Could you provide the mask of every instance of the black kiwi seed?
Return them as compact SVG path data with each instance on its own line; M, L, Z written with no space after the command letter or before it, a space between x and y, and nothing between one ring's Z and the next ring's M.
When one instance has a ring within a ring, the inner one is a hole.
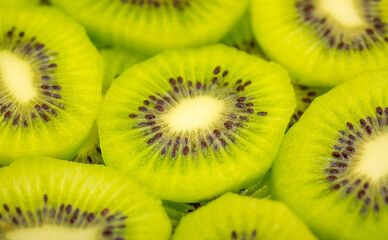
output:
M164 95L160 94L150 95L149 99L142 101L148 107L142 106L138 107L138 112L129 114L127 117L138 120L137 124L132 128L144 128L143 133L144 136L150 136L144 143L151 145L159 142L160 155L166 155L169 151L172 158L177 155L177 151L181 151L184 156L190 153L195 154L197 147L204 149L208 146L217 152L221 147L225 147L229 144L227 140L234 141L235 128L242 128L246 122L250 120L249 116L255 114L255 111L252 109L253 103L249 102L249 97L244 95L244 90L252 83L249 81L237 80L235 84L227 82L221 85L216 81L211 81L211 84L207 85L197 82L194 84L190 81L185 81L182 77L170 78L168 81L172 88ZM163 124L160 117L163 112L168 111L180 101L177 99L183 99L192 96L200 95L208 92L213 92L220 95L220 97L228 98L232 97L235 105L233 113L228 113L228 118L223 124L223 128L214 129L212 135L207 135L195 142L186 138L185 141L181 141L181 136L175 136L172 138L164 138L163 130ZM228 74L227 70L222 71L221 66L216 66L212 73L219 78L225 79ZM268 112L258 112L255 116L266 116Z
M334 27L329 24L325 16L320 16L316 10L316 7L313 1L309 0L300 0L294 5L299 13L298 15L301 23L311 25L318 36L326 41L328 47L346 51L351 50L363 51L364 49L368 49L378 42L388 42L388 38L386 28L387 24L381 20L381 12L375 9L380 9L375 5L380 1L361 1L363 6L364 14L369 26L362 30L360 30L358 35L347 36L347 32L343 32L339 29L334 29Z
M334 151L331 154L331 160L329 166L325 169L326 177L326 181L330 183L330 189L337 191L343 191L345 197L353 197L364 206L361 207L361 213L367 213L369 209L376 213L380 211L381 205L388 205L388 182L376 186L370 183L369 180L362 176L356 176L356 174L352 173L353 159L358 150L354 147L358 141L362 141L385 128L388 126L388 108L377 107L375 115L371 117L369 116L365 117L365 119L360 119L358 123L353 123L347 122L345 125L347 130L340 130L337 142L333 146Z
M56 225L67 226L71 228L77 227L82 228L99 226L101 239L112 240L124 240L124 230L127 226L122 222L128 218L118 213L111 213L108 208L104 208L99 212L91 213L78 208L70 204L62 203L55 207L50 204L48 196L44 194L43 198L42 207L38 208L34 211L25 211L18 207L13 210L7 204L3 204L3 210L0 209L0 222L2 226L8 226L13 229L22 228L27 228L40 227L46 225ZM4 239L7 230L0 229L0 239Z
M55 71L58 66L55 60L58 54L47 48L44 44L37 41L35 37L27 38L25 33L22 31L17 31L17 27L14 27L8 31L6 31L2 45L2 49L10 49L15 54L31 63L37 79L33 80L40 82L40 88L39 95L37 95L34 107L26 108L20 106L16 99L9 97L9 92L5 90L0 96L0 114L6 121L12 121L12 124L17 127L28 127L30 123L40 117L44 122L48 122L51 118L59 116L57 110L59 108L64 109L65 108L61 101L62 97L60 93L62 87L56 82Z
M121 0L122 3L126 3L143 7L153 7L157 8L162 7L173 7L179 10L183 10L185 7L190 6L190 0Z
M231 235L231 239L234 240L256 240L257 238L256 239L257 234L257 230L254 230L248 235L244 233L239 235L236 231L232 231Z

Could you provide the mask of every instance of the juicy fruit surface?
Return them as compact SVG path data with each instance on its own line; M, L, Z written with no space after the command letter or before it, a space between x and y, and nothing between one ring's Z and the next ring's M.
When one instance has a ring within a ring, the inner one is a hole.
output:
M166 49L194 46L199 46L219 41L227 32L230 28L244 12L248 4L248 0L235 1L233 0L212 0L208 1L196 0L165 0L151 1L137 0L133 1L115 0L81 0L74 2L63 0L52 0L53 4L62 8L77 19L86 26L89 32L97 41L118 46L151 55Z
M226 191L235 191L264 175L269 168L277 152L282 136L295 105L293 91L286 72L276 64L266 62L250 55L222 45L215 45L203 48L165 52L149 60L132 67L114 82L107 94L98 121L103 158L107 166L123 171L150 188L150 190L163 199L174 201L191 202L212 198ZM207 104L206 100L211 100L213 104Z
M17 240L22 239L33 239L48 240L54 239L63 240L67 239L84 240L148 239L168 239L170 234L171 226L159 200L150 196L132 180L120 173L103 166L81 164L46 158L31 158L16 161L8 167L0 168L0 182L2 187L0 191L1 206L0 213L1 239Z
M78 152L76 156L71 160L75 162L76 162L92 164L104 164L102 157L99 141L98 130L96 122L93 126L90 137L87 141Z
M301 220L288 209L283 203L267 200L244 197L228 193L204 206L194 212L189 214L182 219L175 232L172 238L173 240L186 239L217 240L230 239L234 240L249 239L253 240L286 239L299 239L312 240L316 239Z
M102 65L99 55L80 26L57 10L46 7L37 8L31 7L27 9L0 8L0 33L3 37L0 41L0 140L0 164L8 164L18 157L37 154L67 159L71 159L89 134L92 124L97 113L97 107L100 101Z
M254 0L252 4L253 27L256 38L269 58L278 62L287 69L294 78L296 83L308 86L327 87L332 87L340 83L345 79L357 73L372 70L383 70L388 68L388 37L386 29L388 20L388 1L369 1L347 0L336 1L332 0L318 0L314 1L302 0L276 0L272 1Z
M388 100L386 92L388 85L388 72L360 74L315 100L307 110L297 124L292 127L285 137L281 149L273 167L272 176L273 191L275 196L286 203L293 210L323 239L385 239L388 233L388 184L387 180L388 174L387 142L388 128L387 122L388 112ZM352 231L343 231L350 228Z
M324 88L319 88L309 87L297 85L294 84L293 86L295 93L297 106L294 111L294 113L290 119L289 128L293 126L301 117L306 110L315 99L317 97L327 92L330 89Z
M104 61L104 68L103 91L104 95L109 88L112 82L128 68L137 63L141 62L147 58L145 55L139 54L129 51L123 49L113 48L104 48L99 51Z
M265 57L260 47L257 43L254 37L252 29L250 11L247 11L235 25L224 37L221 42L227 45L232 46L238 49L246 52L253 55L263 58Z

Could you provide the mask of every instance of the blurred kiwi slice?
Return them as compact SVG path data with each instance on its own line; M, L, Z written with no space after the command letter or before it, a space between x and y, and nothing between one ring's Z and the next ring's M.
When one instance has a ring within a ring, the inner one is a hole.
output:
M104 70L103 91L104 95L109 88L113 80L116 78L129 67L137 63L146 60L147 56L130 51L124 49L114 48L103 48L99 50L99 51L104 61Z
M187 47L192 46L201 46L206 44L218 42L228 31L242 15L248 6L248 0L213 0L209 1L195 0L80 0L76 1L60 0L51 0L52 4L61 8L78 20L87 28L89 33L95 41L108 45L125 48L144 54L151 55L166 49Z
M122 72L131 66L139 62L144 60L146 56L134 53L126 50L113 48L104 48L99 50L100 53L103 58L104 66L104 74L102 90L104 95L108 90L113 80L119 76ZM72 160L72 161L91 164L104 164L101 153L97 124L95 123L92 129L91 134L87 141Z
M294 94L287 73L275 63L270 63L232 48L220 44L196 49L178 50L165 52L149 60L135 65L114 81L106 96L98 120L102 153L106 165L125 172L140 182L148 186L150 190L163 199L180 202L195 202L215 197L226 191L238 191L242 187L261 178L268 170L277 152L282 137L295 106Z
M296 98L297 107L296 107L292 116L288 127L292 127L301 117L306 110L315 99L316 98L330 90L327 88L307 87L305 86L293 84L294 89Z
M4 7L5 6L32 6L41 4L45 4L48 3L48 0L0 0L0 6Z
M221 42L227 45L232 46L238 49L246 52L251 54L265 59L264 54L260 47L257 43L254 37L251 24L251 20L250 11L247 11L239 21L235 25L224 37Z
M93 126L90 137L87 141L78 152L76 156L72 159L72 161L81 163L94 164L104 164L101 153L101 148L100 150L98 131L97 125L96 122Z
M102 61L97 51L88 38L82 27L59 11L48 7L11 8L5 7L0 9L0 33L2 37L0 41L0 164L8 164L18 157L30 155L42 155L55 157L63 159L72 159L89 135L96 116L101 97L102 71Z
M316 99L306 111L301 119L287 132L272 172L272 192L276 197L284 202L310 225L313 231L322 239L386 239L388 232L388 154L387 150L388 140L388 98L386 93L388 86L388 72L379 72L375 73L364 73L353 77L343 84Z
M303 222L282 203L265 199L258 199L240 196L235 194L228 193L194 212L183 217L174 234L172 240L190 239L195 240L223 240L227 239L236 240L271 240L292 239L315 240L316 238L309 230Z
M34 240L102 240L147 239L169 239L171 228L168 218L162 207L160 200L150 196L132 180L121 173L100 165L89 165L47 158L34 157L15 161L8 167L0 168L0 182L1 186L0 197L0 239L19 240L25 239Z
M370 70L383 70L388 68L388 35L387 31L388 13L388 1L360 0L275 0L271 1L261 0L253 0L252 5L253 28L256 38L267 56L274 61L278 62L288 70L294 79L299 79L301 85L321 87L333 87L354 74Z

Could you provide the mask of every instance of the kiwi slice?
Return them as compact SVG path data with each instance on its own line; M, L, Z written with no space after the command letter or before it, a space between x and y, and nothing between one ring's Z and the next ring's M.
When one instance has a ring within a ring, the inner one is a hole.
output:
M273 168L272 183L272 189L275 196L283 201L309 224L316 234L323 239L386 239L388 232L388 157L387 153L388 135L388 100L386 92L388 85L388 72L378 72L376 73L365 73L352 78L343 84L316 99L306 111L298 123L289 130L284 139L283 144Z
M102 69L102 61L96 49L91 43L82 27L59 11L49 7L8 8L0 8L0 67L0 164L8 164L18 157L30 155L42 155L55 157L63 159L71 159L76 153L89 135L96 116L101 97Z
M242 187L262 177L268 170L277 152L289 119L295 107L294 93L287 73L275 63L270 63L232 48L220 44L196 49L168 51L144 62L135 65L114 81L106 96L98 120L102 153L106 165L125 172L140 182L148 186L150 190L163 199L180 202L195 202L215 197L226 191L238 191Z
M99 50L99 51L104 61L104 70L103 91L104 95L109 88L113 80L119 76L123 72L128 68L133 65L146 59L147 56L123 49L115 48L103 48Z
M253 0L252 5L253 27L256 38L268 57L278 62L288 70L294 79L299 79L301 85L321 87L333 87L354 74L370 70L383 70L388 68L388 35L387 31L388 15L388 1L362 0L275 0L271 1L261 0Z
M91 135L87 141L78 152L76 156L71 160L73 161L82 163L95 164L104 164L101 153L99 142L98 129L96 123L95 123L92 129Z
M228 193L194 212L189 214L182 219L173 236L172 240L188 239L188 235L191 240L227 240L225 239L237 240L250 239L248 240L297 239L304 239L302 240L316 239L303 222L286 207L283 203L264 199L258 199L240 196L235 194Z
M42 4L43 2L47 2L46 1L40 0L0 0L0 6L30 6Z
M295 108L294 113L290 119L289 128L293 126L301 117L306 110L314 100L317 97L327 92L330 89L326 88L308 87L300 85L293 84L294 89L297 103L297 107Z
M0 197L0 239L15 240L27 239L32 240L112 240L135 239L169 239L171 228L168 218L163 208L160 200L150 196L132 180L125 175L100 165L89 165L48 158L33 157L15 161L8 167L0 168L0 182L1 186Z
M271 198L270 184L271 176L271 170L269 170L264 177L257 182L253 184L246 188L240 190L239 193L240 195L244 196L248 196L258 198Z
M238 1L230 0L214 0L210 1L194 0L80 0L76 1L60 0L51 0L53 4L63 9L78 20L85 26L92 37L98 42L112 45L151 55L166 49L193 46L200 46L211 43L215 43L219 41L242 15L246 9L248 4L248 0L242 0Z
M235 25L225 36L221 42L227 45L232 46L238 49L254 55L265 59L264 54L260 47L257 43L254 37L251 24L251 20L250 11L247 11L239 21Z
M144 55L134 53L121 49L111 49L105 48L100 50L100 54L102 55L104 62L104 74L103 85L102 90L104 95L108 90L113 80L119 76L126 68L128 68L134 64L143 60L146 58ZM99 141L98 130L96 122L92 129L91 135L87 141L72 160L72 161L91 164L104 164L102 157L101 152Z
M195 203L184 203L168 201L163 201L163 205L172 223L173 228L174 230L182 218L189 213L194 211L210 202L211 201L203 201ZM266 175L261 179L257 182L246 188L242 189L237 193L241 195L258 198L271 198L270 189L270 181L271 177L270 172L272 171L268 171Z

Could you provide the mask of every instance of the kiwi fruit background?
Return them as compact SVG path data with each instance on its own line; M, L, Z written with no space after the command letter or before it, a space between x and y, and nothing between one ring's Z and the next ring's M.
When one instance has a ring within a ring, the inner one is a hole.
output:
M387 22L388 1L384 0L208 0L78 0L0 0L0 239L15 240L53 240L206 239L256 240L261 239L386 239L388 232L388 108Z

